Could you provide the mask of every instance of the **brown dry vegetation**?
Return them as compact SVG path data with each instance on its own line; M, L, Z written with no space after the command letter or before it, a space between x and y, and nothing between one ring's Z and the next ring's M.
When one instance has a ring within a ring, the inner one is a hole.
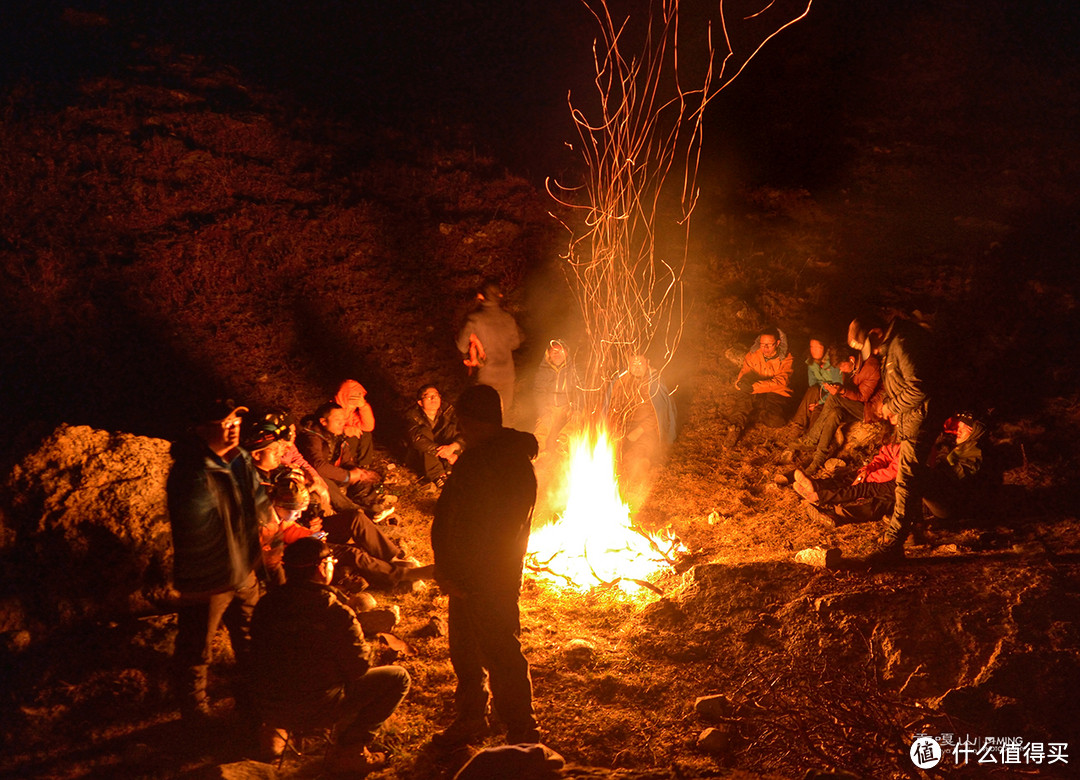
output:
M638 517L647 528L672 527L691 551L687 561L656 578L664 597L621 598L605 590L563 595L528 580L522 597L523 635L546 741L587 777L622 770L625 777L800 776L809 768L845 770L865 778L912 776L906 749L919 731L1080 743L1074 691L1080 683L1075 441L1080 431L1076 351L1065 330L1076 318L1076 289L1059 216L1075 209L1075 140L1053 122L1019 128L987 121L979 138L961 145L944 120L934 127L912 105L932 94L938 108L951 100L981 119L982 111L926 76L930 45L885 81L916 91L906 111L889 105L851 131L851 160L843 187L821 193L765 185L738 193L706 191L687 284L695 297L683 350L669 378L680 404L680 436ZM511 301L537 345L552 327L538 312L567 308L550 263L564 239L537 190L473 147L467 127L361 130L261 91L238 74L170 49L143 49L121 75L85 80L59 106L32 91L7 94L0 124L0 238L7 428L12 463L61 421L159 436L175 433L186 396L208 384L251 402L309 409L348 375L370 388L387 459L395 458L399 414L420 382L433 378L453 392L466 381L450 340L455 320L481 275L501 275L519 289ZM812 327L835 326L864 301L934 314L941 329L964 323L963 375L977 400L999 408L992 436L1005 483L992 511L959 528L931 529L897 570L871 574L817 570L792 562L793 552L817 544L853 547L873 535L873 528L825 529L802 518L796 497L772 480L790 431L753 432L735 453L719 448L733 363L758 325L779 321L799 347ZM1 771L14 777L177 777L246 755L231 733L198 743L184 737L165 682L174 619L160 614L70 626L43 638L28 652L7 651ZM384 737L396 760L379 778L446 777L466 756L434 756L425 739L449 719L453 680L444 638L421 635L446 604L434 588L388 599L401 604L413 690ZM713 692L732 699L732 749L721 758L697 751L694 697ZM423 559L433 499L421 487L403 481L397 534ZM215 668L214 694L229 696L228 661ZM316 767L293 762L287 772L312 777ZM567 652L575 638L591 642L592 652ZM1070 776L1061 766L1038 768L1043 776ZM522 358L525 384L536 353ZM35 587L29 575L4 587Z

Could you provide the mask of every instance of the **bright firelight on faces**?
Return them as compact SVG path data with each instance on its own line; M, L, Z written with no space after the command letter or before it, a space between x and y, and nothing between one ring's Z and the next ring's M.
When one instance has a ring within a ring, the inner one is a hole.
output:
M553 522L532 531L527 564L537 578L582 592L599 584L617 582L622 589L635 592L640 587L634 580L644 580L671 562L660 550L677 553L678 543L647 536L632 527L630 509L621 497L615 470L614 445L604 430L577 435L571 440L568 464L569 490L565 512Z

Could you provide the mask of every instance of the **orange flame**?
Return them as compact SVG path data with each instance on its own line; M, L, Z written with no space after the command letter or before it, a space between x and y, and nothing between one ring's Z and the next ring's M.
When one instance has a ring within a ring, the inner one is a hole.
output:
M663 542L673 551L678 542L650 535L633 527L630 508L621 496L615 468L615 449L605 429L580 433L571 439L567 470L569 485L565 511L551 523L533 530L530 540L527 565L537 577L581 591L596 585L617 583L625 590L634 590L659 569L672 563L660 549Z

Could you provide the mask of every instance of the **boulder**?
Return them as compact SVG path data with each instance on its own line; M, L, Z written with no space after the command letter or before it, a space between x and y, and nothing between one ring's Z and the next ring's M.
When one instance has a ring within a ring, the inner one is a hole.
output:
M694 708L698 716L709 722L717 722L732 715L733 708L730 699L723 695L718 694L698 697L695 701Z
M170 599L171 543L164 487L172 462L168 441L63 424L14 467L0 489L0 631L29 630L36 634L84 619L154 611Z

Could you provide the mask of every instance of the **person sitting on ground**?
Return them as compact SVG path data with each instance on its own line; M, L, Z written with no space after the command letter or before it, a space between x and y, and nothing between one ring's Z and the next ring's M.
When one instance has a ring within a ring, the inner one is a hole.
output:
M583 399L577 370L565 341L551 340L534 377L534 388L538 417L534 432L540 442L541 452L554 452L561 432L574 413L583 407Z
M256 465L262 472L267 474L274 469L284 466L301 469L305 476L305 483L314 496L324 516L332 513L329 490L325 481L300 453L295 444L297 429L295 417L284 409L278 408L258 414L250 414L250 426L245 439L245 448L252 452ZM272 458L275 465L267 466L262 460ZM277 442L274 450L267 449L266 445L272 442ZM256 449L262 453L261 458L255 455Z
M348 583L351 590L361 590L368 586L387 591L403 583L425 578L430 572L414 559L407 557L400 545L392 540L363 513L353 513L354 522L346 539L331 532L335 525L335 518L324 518L326 532L322 532L318 519L306 514L310 499L302 474L297 470L286 469L277 474L269 491L274 510L279 520L285 549L298 540L312 536L327 539L341 565L342 580L334 584L345 585L345 574L353 576Z
M876 522L892 513L895 488L895 480L899 462L900 445L894 441L881 446L878 451L856 474L853 480L846 484L843 478L812 479L799 469L794 472L794 489L805 501L802 512L811 519L821 521L832 527L853 523Z
M332 549L320 540L308 536L287 547L283 562L287 577L285 585L270 592L256 607L251 627L252 661L256 706L263 723L263 745L267 753L281 755L289 730L333 726L336 738L326 757L326 769L332 773L368 773L386 765L386 755L369 750L377 731L405 697L411 684L409 673L400 666L373 666L371 653L358 620L343 594L331 586L335 561Z
M954 522L962 516L976 513L986 498L989 479L983 465L983 451L980 445L987 426L974 412L963 411L947 419L942 432L938 437L929 459L929 468L923 502L924 514L945 522Z
M262 415L252 415L254 420L243 441L245 448L249 451L265 490L269 491L276 476L283 471L295 471L302 475L305 486L312 496L318 511L311 513L315 523L321 522L321 518L333 514L328 491L325 482L297 451L294 443L295 425L286 413L278 412L269 412Z
M809 342L809 356L806 362L808 386L803 398L791 420L804 434L818 418L824 401L828 396L826 385L843 385L843 378L841 365L842 359L838 349L835 345L826 346L822 340L812 337Z
M416 394L417 402L405 415L408 432L409 449L406 464L439 490L443 487L451 468L464 448L464 440L458 430L456 413L451 403L443 404L441 395L436 385L428 383L422 386Z
M322 404L311 417L306 419L305 424L297 438L297 448L325 481L329 490L332 508L337 512L364 510L378 522L394 512L378 494L377 489L382 480L376 472L360 467L350 460L344 430L348 414L336 401Z
M257 475L266 493L270 495L276 474L283 468L280 456L284 426L260 418L253 423L245 423L243 436L241 440L242 446L250 453ZM272 510L261 519L259 534L261 550L261 564L258 576L268 587L283 585L285 576L281 561L285 544L280 516Z
M649 360L643 354L633 354L628 361L628 368L610 381L605 389L601 409L613 437L618 443L618 461L620 475L631 485L643 483L651 466L661 458L665 449L674 441L676 422L675 404L658 373L650 368Z
M790 381L793 370L793 357L781 345L785 342L779 329L770 327L762 330L757 339L755 347L745 355L742 366L734 382L734 387L740 392L726 440L727 446L734 446L756 421L769 427L778 428L786 425L785 407L791 394ZM742 385L744 378L749 382L746 386Z
M900 462L900 442L894 441L883 445L869 462L858 471L853 482L846 485L836 478L812 479L799 469L794 472L794 489L808 503L803 507L804 515L834 527L846 524L878 521L890 516L894 508L895 482ZM924 525L933 518L942 521L953 521L962 508L969 508L977 502L982 486L975 478L982 466L982 452L978 445L986 427L971 412L962 412L948 419L930 454L930 467L923 497ZM894 423L897 417L889 412L889 422Z
M826 397L819 417L803 437L799 439L796 446L800 449L814 449L811 461L806 471L811 474L815 473L823 466L829 455L837 429L846 422L861 422L871 418L868 405L879 389L881 382L880 361L877 355L871 353L868 357L856 359L854 372L845 378L843 385L827 384L823 386Z
M359 467L369 467L374 461L375 454L373 433L375 426L375 418L373 409L367 398L367 390L358 382L349 378L343 382L332 400L344 409L346 414L343 429L344 442L343 447L349 455L348 459Z

